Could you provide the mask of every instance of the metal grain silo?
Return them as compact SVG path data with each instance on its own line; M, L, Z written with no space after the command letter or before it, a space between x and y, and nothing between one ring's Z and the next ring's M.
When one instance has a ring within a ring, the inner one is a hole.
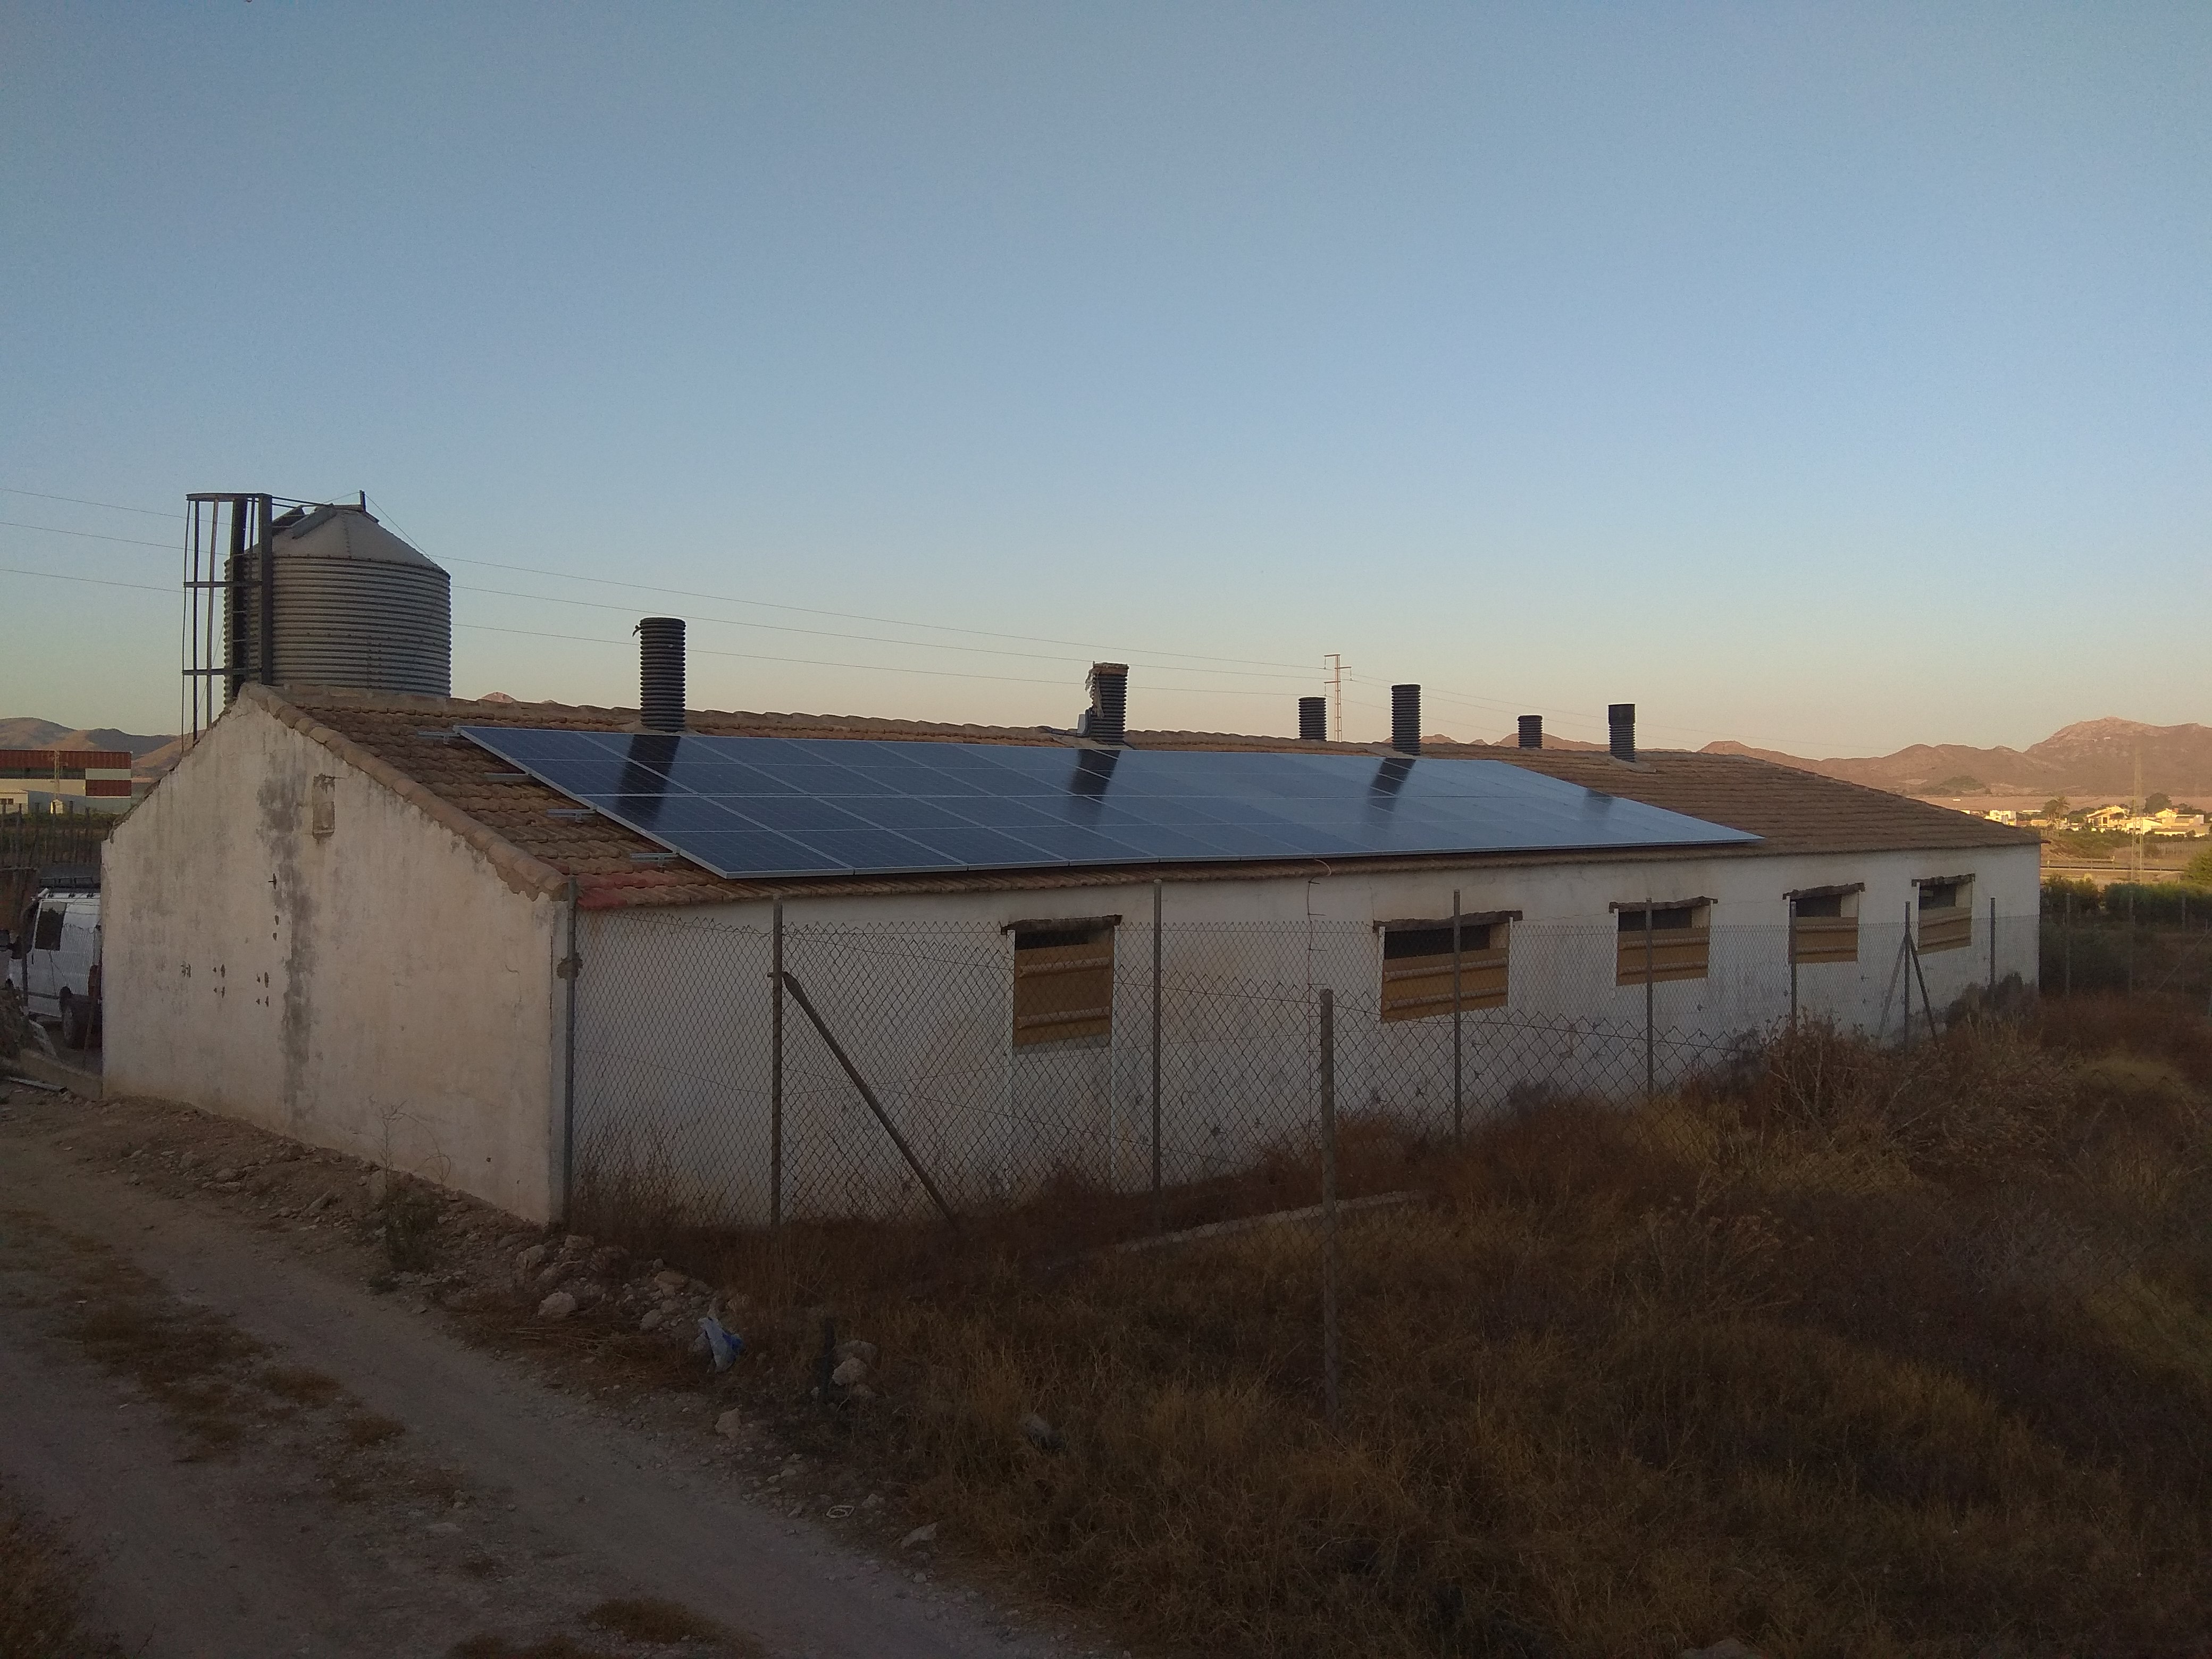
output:
M279 686L319 685L448 696L451 685L450 579L448 574L382 525L362 506L334 504L293 508L268 526L269 570L260 568L258 550L246 553L230 586L230 660L234 667L252 666L236 676ZM266 602L271 618L265 628L260 613Z

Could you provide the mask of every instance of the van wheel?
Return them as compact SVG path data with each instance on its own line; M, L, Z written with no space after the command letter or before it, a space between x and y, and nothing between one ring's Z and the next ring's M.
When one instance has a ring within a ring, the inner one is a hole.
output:
M59 1014L63 1043L69 1048L81 1050L86 1047L90 1036L91 1009L85 1001L64 996Z

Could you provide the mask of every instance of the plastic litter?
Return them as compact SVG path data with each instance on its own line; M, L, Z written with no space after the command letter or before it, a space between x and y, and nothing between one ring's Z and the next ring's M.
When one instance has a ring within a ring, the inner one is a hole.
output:
M744 1343L741 1336L725 1328L717 1318L708 1315L701 1318L699 1327L711 1356L714 1368L717 1372L728 1369L738 1355L744 1352Z

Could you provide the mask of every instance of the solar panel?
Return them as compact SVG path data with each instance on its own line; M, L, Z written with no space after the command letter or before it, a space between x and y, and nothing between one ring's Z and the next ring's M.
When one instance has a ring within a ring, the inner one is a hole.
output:
M1741 845L1757 836L1493 761L1270 751L1108 750L1054 745L998 745L866 739L806 739L465 726L463 736L536 778L722 877L927 873L955 871L1271 859Z

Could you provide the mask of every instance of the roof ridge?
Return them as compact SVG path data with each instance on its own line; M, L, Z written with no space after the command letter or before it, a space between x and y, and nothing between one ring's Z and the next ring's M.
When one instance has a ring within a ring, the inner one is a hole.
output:
M527 896L558 896L567 892L569 878L551 864L518 848L474 816L451 803L353 739L320 722L266 685L250 683L240 688L240 699L257 705L283 725L311 739L411 805L483 855L509 888Z

